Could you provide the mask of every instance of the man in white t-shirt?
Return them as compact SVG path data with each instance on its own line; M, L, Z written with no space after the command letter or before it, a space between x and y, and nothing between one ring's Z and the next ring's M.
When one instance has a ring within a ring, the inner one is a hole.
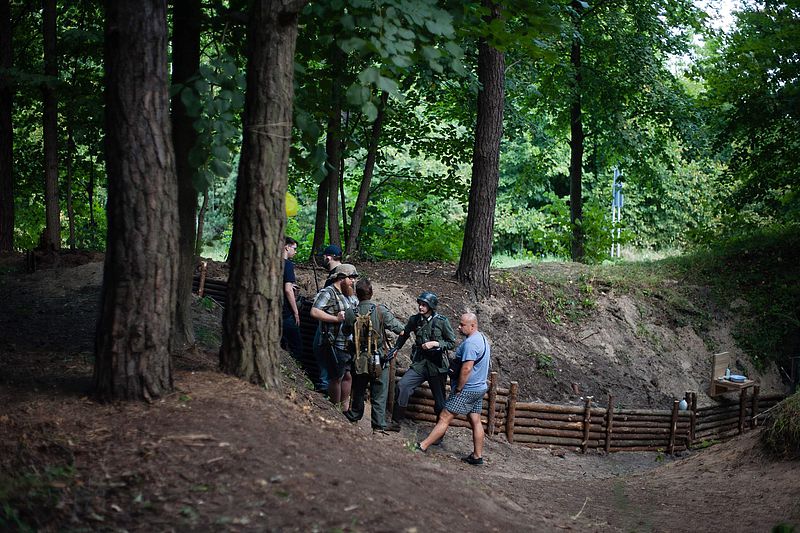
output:
M418 450L425 452L429 446L443 437L456 414L466 415L471 425L473 436L473 452L461 460L474 466L483 464L482 454L484 437L484 430L480 419L483 398L488 388L488 376L491 352L487 339L478 329L477 316L473 313L465 313L460 318L458 330L466 339L456 348L455 357L462 362L460 370L451 383L451 393L436 425L426 439L416 444Z

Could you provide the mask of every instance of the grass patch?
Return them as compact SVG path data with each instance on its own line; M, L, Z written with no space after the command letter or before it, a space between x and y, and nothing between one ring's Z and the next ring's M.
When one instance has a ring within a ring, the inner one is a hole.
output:
M783 401L775 408L764 427L761 438L765 449L774 456L785 459L800 459L800 390Z

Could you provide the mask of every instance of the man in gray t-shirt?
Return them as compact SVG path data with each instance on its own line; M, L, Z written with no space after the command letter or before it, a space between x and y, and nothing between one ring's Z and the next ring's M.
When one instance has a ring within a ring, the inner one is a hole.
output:
M458 329L465 339L456 350L456 359L462 361L458 374L452 377L450 395L436 425L426 439L416 445L417 449L424 452L433 443L443 437L456 414L467 415L473 433L473 452L461 460L472 465L483 464L482 454L484 437L484 430L480 419L483 397L488 388L487 378L490 366L491 348L486 338L478 329L477 316L473 313L465 313L460 318Z

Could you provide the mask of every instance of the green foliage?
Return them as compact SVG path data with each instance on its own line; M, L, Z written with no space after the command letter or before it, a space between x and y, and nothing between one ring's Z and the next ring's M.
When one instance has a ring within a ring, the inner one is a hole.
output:
M227 179L232 173L231 161L238 152L241 139L241 122L240 115L244 106L245 74L239 71L236 60L230 55L224 52L200 65L198 74L190 79L184 84L177 84L172 88L173 94L179 94L189 116L194 119L193 126L199 137L189 153L189 164L194 168L193 181L195 188L200 192L205 191L213 184L216 178Z
M47 517L55 508L60 498L63 488L71 484L75 476L75 468L70 465L49 465L43 468L27 468L4 472L0 477L0 529L19 531L35 531L47 522Z
M761 435L762 442L766 450L772 454L783 459L795 460L800 458L800 390L781 402L771 413Z

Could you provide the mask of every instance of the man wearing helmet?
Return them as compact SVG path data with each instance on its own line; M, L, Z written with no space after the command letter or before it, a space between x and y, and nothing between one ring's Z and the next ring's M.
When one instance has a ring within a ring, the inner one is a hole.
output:
M428 382L434 398L436 415L438 416L445 404L445 387L449 363L446 352L454 348L456 337L448 318L437 313L438 298L432 291L423 291L417 299L419 313L411 316L403 332L399 337L393 349L394 353L404 345L410 333L414 333L415 343L412 349L412 364L398 384L398 392L392 415L393 422L386 430L399 431L399 422L404 418L409 399L416 388L424 382Z

